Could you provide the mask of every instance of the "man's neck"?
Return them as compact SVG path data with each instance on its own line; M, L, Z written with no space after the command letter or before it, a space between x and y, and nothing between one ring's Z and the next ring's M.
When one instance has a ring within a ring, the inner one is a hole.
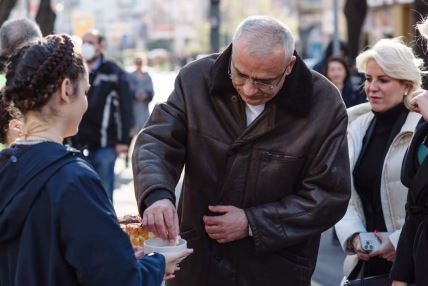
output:
M88 61L86 62L89 70L91 71L92 70L95 68L96 68L96 64L100 61L101 57L101 56L98 57L90 61Z

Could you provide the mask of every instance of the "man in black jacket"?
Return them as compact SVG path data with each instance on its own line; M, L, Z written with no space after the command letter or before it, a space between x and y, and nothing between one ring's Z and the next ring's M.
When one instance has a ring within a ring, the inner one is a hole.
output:
M129 84L126 73L116 64L112 60L107 60L102 52L104 48L105 44L103 36L97 31L90 31L83 35L82 53L87 63L90 73L89 81L91 86L87 95L88 99L88 110L84 115L80 125L78 134L72 138L73 146L82 147L86 146L89 150L89 158L98 174L100 175L102 182L111 200L114 187L114 165L118 154L127 152L130 141L130 130L132 126L133 117L132 108L132 97Z
M215 54L193 62L182 69L177 77L174 90L166 102L155 107L143 131L139 134L133 156L134 185L140 213L146 226L162 238L174 241L180 226L180 234L194 250L194 255L180 264L181 271L167 285L186 286L214 285L231 286L286 285L309 286L316 260L321 232L334 225L345 213L350 193L350 172L346 138L347 114L339 92L327 79L307 67L295 51L294 38L285 25L270 17L251 17L241 23L230 46L222 54ZM174 205L175 199L174 190L183 168L185 164L185 176L177 213Z

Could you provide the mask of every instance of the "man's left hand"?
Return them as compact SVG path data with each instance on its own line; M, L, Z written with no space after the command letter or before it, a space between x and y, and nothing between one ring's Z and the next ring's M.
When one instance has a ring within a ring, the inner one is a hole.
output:
M248 236L248 220L244 211L245 210L232 206L209 206L209 210L214 213L222 213L222 215L214 216L204 216L203 220L205 224L205 229L210 238L215 240L219 243L225 243L230 242L241 239Z

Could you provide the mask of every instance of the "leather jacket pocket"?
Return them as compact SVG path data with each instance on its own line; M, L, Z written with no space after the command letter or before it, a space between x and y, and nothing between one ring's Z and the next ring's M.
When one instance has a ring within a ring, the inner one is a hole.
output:
M280 200L285 196L294 193L297 189L298 185L301 181L301 176L304 160L304 158L271 151L258 151L259 153L257 157L259 158L257 171L254 177L256 178L255 190L256 194L256 201L259 203L266 203Z

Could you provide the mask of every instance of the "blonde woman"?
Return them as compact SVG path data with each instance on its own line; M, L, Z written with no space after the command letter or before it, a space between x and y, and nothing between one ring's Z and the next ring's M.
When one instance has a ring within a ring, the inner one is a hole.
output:
M428 162L427 158L428 152L428 92L423 92L414 98L411 102L412 109L422 114L424 120L421 120L406 156L403 166L402 182L409 188L406 209L406 220L399 240L396 260L392 269L393 286L406 286L410 283L414 283L418 286L428 285L428 277L426 271L428 264ZM424 37L428 40L428 18L417 27Z
M385 275L385 281L395 258L398 240L405 215L404 207L407 193L407 188L401 184L400 179L402 161L421 115L414 112L409 112L411 98L420 87L421 83L421 68L422 60L415 57L411 49L397 39L384 39L379 41L372 47L359 55L356 60L358 70L364 73L366 78L364 88L368 102L348 109L348 137L349 155L352 173L352 190L351 199L346 214L336 225L336 230L342 246L348 255L345 260L344 269L346 277L352 272L353 276L359 273L359 269L355 269L358 260L365 261L365 267L361 274L365 277ZM361 232L374 232L381 241L381 247L371 252L366 252L362 248L359 236Z

